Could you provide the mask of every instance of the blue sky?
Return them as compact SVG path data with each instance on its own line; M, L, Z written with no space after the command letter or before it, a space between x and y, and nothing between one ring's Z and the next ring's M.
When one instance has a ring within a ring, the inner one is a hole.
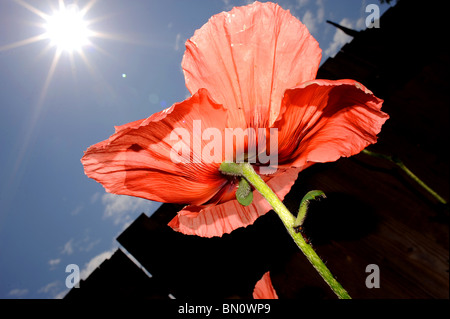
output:
M49 14L58 7L58 1L0 0L0 158L0 298L59 298L65 295L66 264L78 264L83 279L119 246L115 239L142 211L150 215L160 204L132 197L107 194L101 185L85 176L80 160L87 147L109 137L114 131L114 126L144 118L186 98L188 93L181 70L184 42L213 15L248 3L248 1L219 0L209 1L204 0L176 1L126 0L65 1L89 8L85 16L90 28L103 36L90 38L91 44L83 47L82 54L63 52L55 64L55 48L49 45L49 40L26 41L44 32L40 12ZM337 52L350 38L324 21L331 20L357 30L365 29L366 7L371 1L347 0L285 0L277 3L304 22L323 50L323 61ZM381 14L387 9L389 5L380 5Z

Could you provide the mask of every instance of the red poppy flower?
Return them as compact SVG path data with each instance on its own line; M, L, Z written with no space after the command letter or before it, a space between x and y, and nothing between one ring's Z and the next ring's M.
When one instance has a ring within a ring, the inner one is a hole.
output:
M183 233L207 237L220 236L237 228L249 225L272 208L256 190L250 206L243 206L234 198L238 181L220 173L219 167L226 154L218 152L206 160L198 152L210 146L195 126L197 120L203 128L214 128L221 133L230 128L261 128L278 130L277 172L262 177L282 201L295 181L299 172L314 163L333 161L356 154L376 140L381 127L388 117L381 109L382 102L361 84L351 80L332 81L315 79L321 57L321 51L316 41L301 22L275 3L255 3L215 15L187 41L182 63L187 87L193 95L189 98L147 118L118 127L109 139L89 147L82 159L86 175L103 184L107 192L140 197L161 202L187 204L169 224L174 229ZM247 150L254 144L262 145L263 140L248 136L243 147L234 145L234 151ZM181 161L173 161L173 149L182 151ZM190 139L174 140L185 133L190 134ZM258 160L253 167L265 167Z
M273 287L270 276L270 272L266 272L263 276L256 284L253 293L253 298L256 299L279 299L277 294L274 288Z

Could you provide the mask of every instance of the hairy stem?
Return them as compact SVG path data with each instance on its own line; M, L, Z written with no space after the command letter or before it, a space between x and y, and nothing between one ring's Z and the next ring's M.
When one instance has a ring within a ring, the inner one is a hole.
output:
M237 164L235 163L222 163L220 170L226 175L228 170L234 175L238 172L257 190L261 193L261 194L269 203L282 221L288 232L296 244L317 271L337 296L341 299L351 299L350 295L334 277L325 264L310 245L305 240L302 234L296 231L296 219L272 190L261 178L254 170L252 166L248 163Z

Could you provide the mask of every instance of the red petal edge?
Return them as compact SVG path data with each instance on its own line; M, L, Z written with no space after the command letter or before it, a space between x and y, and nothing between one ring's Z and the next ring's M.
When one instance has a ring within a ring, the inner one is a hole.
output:
M220 105L211 100L207 91L203 89L190 98L167 109L155 114L144 120L137 121L116 127L116 133L106 140L89 147L81 159L86 175L102 184L107 192L144 198L155 201L185 204L202 204L215 195L227 181L220 173L218 169L221 161L217 163L173 163L170 154L172 148L177 141L170 138L171 133L176 128L184 128L192 135L193 120L201 120L204 127L224 128L226 124L226 110Z
M277 294L272 284L270 276L270 272L266 272L263 276L256 284L253 293L253 298L256 299L279 299Z
M390 116L380 110L383 102L361 84L353 80L314 80L286 91L280 116L273 126L278 128L279 148L279 163L280 167L289 166L301 167L308 162L330 162L335 161L341 157L347 157L357 154L369 145L377 141L377 134L381 131L381 127Z
M258 191L253 191L253 203L247 207L243 206L236 200L232 200L216 205L203 208L204 207L187 206L174 217L168 225L175 230L188 235L197 235L203 237L208 237L221 236L234 230L241 227L245 227L254 223L257 218L265 214L272 209L264 197ZM276 193L281 201L289 191L297 178L299 172L313 163L310 163L301 168L292 168L285 171L267 181L267 185Z

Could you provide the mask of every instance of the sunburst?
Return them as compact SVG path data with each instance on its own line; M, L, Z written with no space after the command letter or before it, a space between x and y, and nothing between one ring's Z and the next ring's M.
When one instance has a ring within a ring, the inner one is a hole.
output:
M46 30L45 37L49 39L51 44L57 47L58 50L71 52L75 50L79 51L84 46L89 44L89 39L92 34L87 23L84 19L84 14L86 11L80 11L77 5L73 4L66 6L62 3L60 3L60 7L58 11L55 12L51 15L45 18L46 22L45 27Z
M0 52L9 50L40 42L47 43L41 52L44 53L54 50L53 57L44 80L42 89L35 106L32 109L30 121L27 126L24 138L21 144L15 164L11 176L14 177L18 171L22 161L25 155L35 127L40 117L42 111L49 87L58 65L63 55L67 55L70 63L74 64L75 55L79 56L86 65L91 75L102 78L93 65L89 62L84 50L87 47L93 47L100 52L105 53L105 51L95 45L95 38L101 38L116 39L113 35L103 33L92 30L91 27L95 20L87 20L86 15L97 0L89 0L86 5L80 8L75 1L71 0L69 5L63 0L58 0L56 8L49 7L48 12L44 12L36 7L23 0L13 0L19 5L35 14L39 20L34 24L37 26L36 30L41 29L41 33L28 38L19 40L13 43L0 46Z
M36 25L42 29L42 33L16 42L5 45L0 47L0 52L20 47L41 41L47 42L47 46L43 50L45 53L54 47L54 55L48 71L41 96L42 99L45 95L59 61L63 54L67 54L72 64L75 55L79 55L89 68L89 72L93 73L92 66L88 62L84 50L87 47L95 47L99 52L105 52L95 45L94 38L102 37L111 39L115 37L91 29L94 20L87 20L86 15L97 0L91 0L81 9L73 0L69 5L63 0L58 0L58 4L57 8L53 8L49 7L49 12L44 12L28 3L23 0L15 0L16 3L32 12L42 20Z

